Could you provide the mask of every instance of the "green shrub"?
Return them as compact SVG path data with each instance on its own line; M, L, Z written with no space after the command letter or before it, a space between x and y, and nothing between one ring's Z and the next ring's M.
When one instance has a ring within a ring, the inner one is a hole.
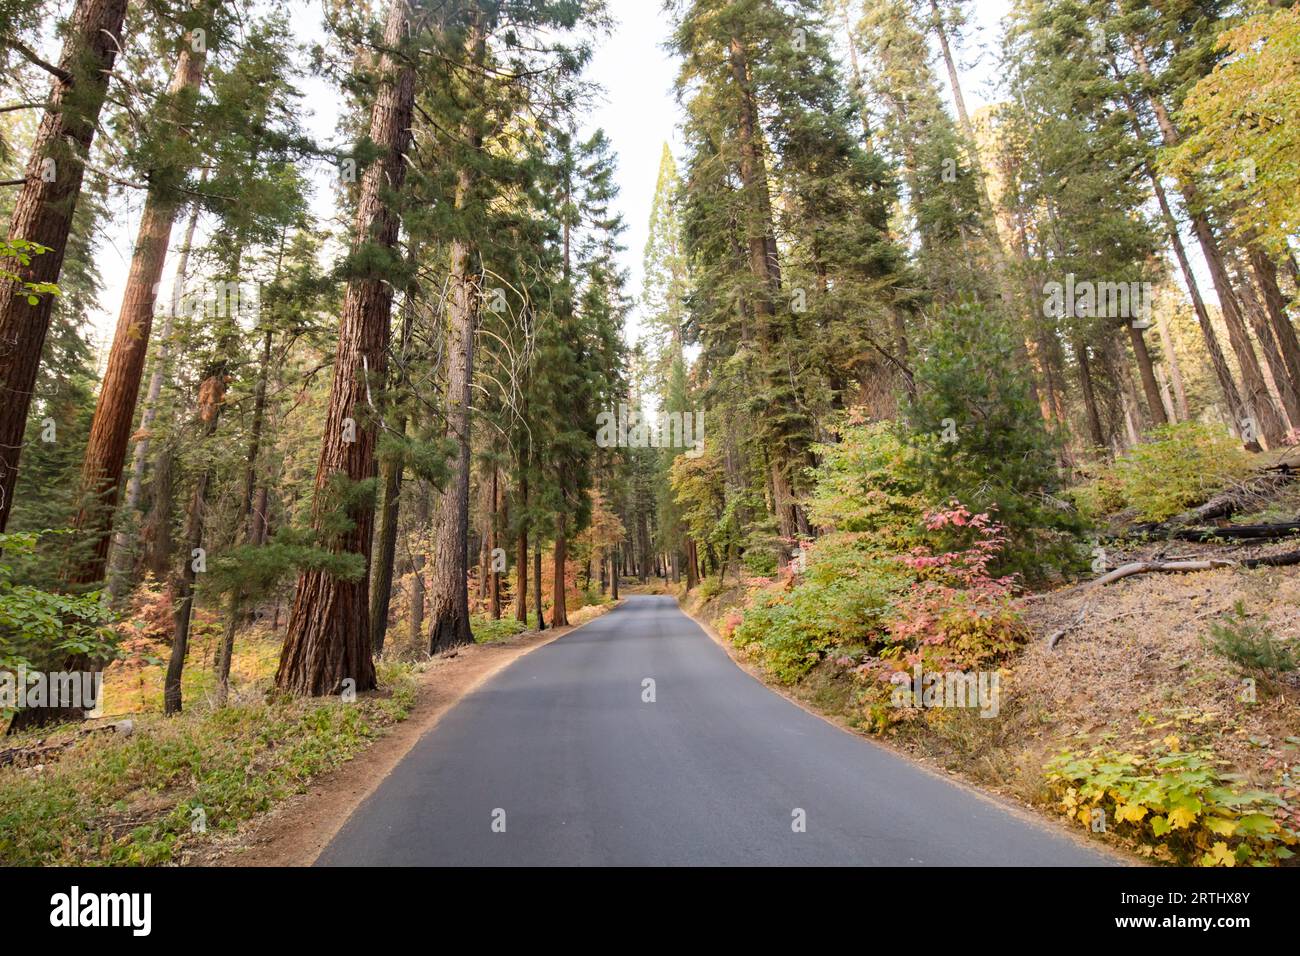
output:
M1126 506L1134 508L1142 520L1153 522L1163 521L1203 501L1230 481L1244 477L1251 469L1250 458L1237 442L1221 427L1192 422L1154 428L1149 440L1137 446L1116 460L1112 467L1113 479Z
M500 641L525 631L527 626L512 616L506 616L495 620L488 616L482 615L472 615L471 620L471 630L476 643L483 644Z
M898 425L893 422L863 423L855 409L834 426L838 441L814 446L819 463L811 473L815 486L807 506L808 519L816 526L847 532L870 532L881 549L904 552L917 544L917 531L928 503L922 493L922 483L917 476L911 450L904 441Z
M1277 638L1268 622L1257 623L1250 620L1243 601L1237 601L1232 610L1211 625L1209 643L1214 651L1244 669L1275 677L1279 674L1296 670L1300 664L1290 644Z
M1118 753L1095 749L1086 755L1063 753L1048 764L1047 779L1059 798L1062 811L1086 827L1093 827L1094 811L1103 811L1106 828L1135 845L1146 855L1185 865L1215 866L1268 865L1290 858L1300 837L1276 817L1288 809L1280 797L1266 792L1236 790L1237 777L1220 772L1208 750L1180 753L1167 746L1152 754Z
M1123 490L1114 471L1107 467L1101 474L1072 488L1069 495L1082 516L1089 521L1093 522L1123 510L1127 504Z
M719 596L722 592L723 588L721 575L717 575L704 578L699 585L697 592L702 601L709 601Z
M732 634L733 642L755 656L773 676L784 683L795 683L832 650L851 645L879 646L885 637L887 621L896 600L909 587L913 576L896 560L875 551L869 535L837 533L818 540L809 552L808 569L801 581L782 580L754 594L754 602Z
M117 656L118 637L112 627L117 619L97 593L75 595L43 590L18 581L13 560L34 554L40 536L59 532L0 533L0 669L15 670L22 666L44 669L60 669L71 655L84 655L90 660L103 665Z

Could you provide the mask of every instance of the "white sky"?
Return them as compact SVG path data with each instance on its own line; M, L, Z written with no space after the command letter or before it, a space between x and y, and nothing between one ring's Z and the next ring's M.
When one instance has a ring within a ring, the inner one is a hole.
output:
M678 131L679 111L671 89L676 73L675 59L663 49L669 34L669 20L658 0L609 0L610 11L617 21L614 33L597 48L588 75L606 89L605 95L592 105L588 126L605 128L618 156L617 179L621 192L617 206L626 223L624 264L630 275L628 292L637 297L641 291L641 263L663 142L668 142L680 159ZM133 195L115 204L115 214L100 248L99 268L105 286L89 331L103 361L111 338L122 296L140 209L140 196ZM971 109L977 109L993 96L994 58L1000 20L1011 0L976 0L971 5L972 22L959 48L965 91ZM305 77L302 122L307 131L326 143L333 142L340 96L320 76ZM311 0L291 3L295 34L305 42L324 39L320 4ZM313 207L322 218L337 216L332 193L323 179L330 171L319 169ZM634 341L639 326L634 315L628 337ZM174 246L179 244L182 222L173 230ZM169 261L163 285L170 284L173 266Z

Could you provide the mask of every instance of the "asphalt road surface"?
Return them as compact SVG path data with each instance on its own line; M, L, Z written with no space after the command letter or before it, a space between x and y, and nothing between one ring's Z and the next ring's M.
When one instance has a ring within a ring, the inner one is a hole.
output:
M1049 825L1014 812L810 715L745 674L669 597L633 596L614 611L519 659L453 708L414 748L351 817L317 862L323 865L1102 865L1114 862ZM646 702L648 680L653 680L654 702Z

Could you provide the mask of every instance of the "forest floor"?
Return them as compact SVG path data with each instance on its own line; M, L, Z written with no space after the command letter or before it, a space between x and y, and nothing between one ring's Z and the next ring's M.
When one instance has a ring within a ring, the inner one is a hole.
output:
M237 639L228 707L213 707L211 663L219 633L200 615L184 681L186 711L173 719L161 715L162 659L168 650L145 632L127 642L127 656L107 668L101 715L79 726L66 725L0 739L0 750L15 758L0 770L0 865L220 865L285 865L309 863L354 807L440 716L498 669L608 609L606 605L584 607L571 614L572 627L518 633L495 622L475 620L478 643L432 659L412 661L398 649L378 664L380 688L349 703L335 698L286 699L269 692L283 635L261 622L243 630Z
M1047 762L1064 751L1085 754L1096 748L1125 753L1209 752L1215 764L1244 788L1276 793L1295 808L1300 800L1300 673L1273 680L1257 678L1250 690L1240 668L1206 647L1210 625L1241 600L1254 618L1266 619L1279 639L1300 637L1300 568L1218 569L1196 573L1138 575L1100 589L1073 587L1028 596L1025 613L1032 637L1002 674L998 719L982 719L976 710L934 710L870 736L929 766L1057 818L1066 809L1047 779ZM747 606L747 587L735 584L708 600L679 595L684 610L696 618L742 667L800 705L858 733L870 733L857 696L861 688L851 669L826 659L795 685L780 684L718 634L725 620ZM1296 547L1294 541L1244 549L1162 542L1112 549L1111 563L1200 555L1235 558ZM1108 832L1100 839L1160 860L1165 857ZM1067 629L1053 649L1050 639Z

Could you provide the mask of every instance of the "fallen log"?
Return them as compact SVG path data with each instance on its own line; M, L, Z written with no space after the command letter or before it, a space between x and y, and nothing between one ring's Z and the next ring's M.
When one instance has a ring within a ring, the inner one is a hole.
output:
M1241 566L1248 569L1262 567L1281 567L1294 566L1300 564L1300 550L1272 555L1268 555L1244 560L1240 562Z
M1202 543L1218 540L1276 540L1300 534L1300 521L1274 524L1229 526L1209 528L1193 528L1176 530L1169 534L1170 538L1177 540Z
M129 719L79 730L73 737L59 743L47 744L43 738L32 743L0 750L0 768L8 766L22 766L29 767L50 762L59 758L69 749L87 736L97 733L114 732L128 736L134 731L134 722Z
M1283 567L1300 565L1300 550L1237 560L1219 559L1204 559L1165 561L1143 561L1133 562L1112 570L1091 582L1087 587L1104 587L1115 582L1134 575L1157 572L1166 573L1186 573L1232 567L1247 569L1266 567Z
M1205 559L1201 560L1155 561L1139 561L1124 565L1109 572L1092 582L1092 587L1104 587L1119 580L1135 575L1155 572L1170 573L1184 573L1238 566L1240 562L1223 559Z
M1277 491L1296 480L1297 475L1287 469L1255 475L1236 485L1221 492L1202 504L1158 523L1149 523L1131 526L1123 535L1145 535L1153 537L1175 537L1179 531L1230 517L1243 508L1260 504Z

